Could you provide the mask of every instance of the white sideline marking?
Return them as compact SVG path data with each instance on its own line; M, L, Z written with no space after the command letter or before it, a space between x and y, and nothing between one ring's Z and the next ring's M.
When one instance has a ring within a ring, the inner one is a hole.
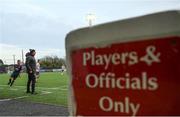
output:
M8 101L13 100L20 99L28 97L30 97L30 95L28 96L22 96L14 98L2 99L0 99L0 102ZM56 89L65 90L69 90L64 88L68 87L66 86L61 86L59 87L48 88L44 87L35 87L38 88L47 89L58 90ZM45 91L41 91L42 93L38 95L44 95L52 93L53 92ZM0 85L1 86L3 86L1 87L0 88L1 89L5 89L3 87L5 87L9 85ZM15 88L14 88L10 88L10 90L19 90ZM27 87L25 86L12 86L15 87ZM62 89L62 87L63 87L63 88Z
M11 88L9 89L11 90L15 90L15 91L19 89Z
M4 99L0 99L0 102L9 101L13 100L20 99L28 97L30 97L30 95L26 96L22 96L13 98ZM45 91L41 91L42 93L38 95L44 95L52 93L52 92Z
M10 101L12 99L1 99L0 102L6 101Z
M46 88L49 89L56 90L57 89L61 89L56 87L54 88Z
M13 100L17 99L21 99L26 97L30 97L28 96L19 96L21 97L11 98L5 99L1 99L0 102Z
M43 91L42 90L42 95L47 94L49 94L53 92Z
M57 89L61 89L61 86L59 87L48 88L46 87L36 87L36 88L49 89L56 90ZM15 87L27 87L25 86L12 86ZM0 85L0 86L4 87L9 85ZM62 87L64 87L63 85Z
M15 99L13 100L17 99L21 99L26 97L30 97L28 96L23 96L19 97L13 98L10 100Z

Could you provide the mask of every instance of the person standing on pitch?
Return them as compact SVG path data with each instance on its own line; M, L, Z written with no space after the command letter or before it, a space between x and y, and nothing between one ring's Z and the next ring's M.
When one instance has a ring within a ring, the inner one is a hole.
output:
M36 73L36 62L35 57L34 57L36 53L34 49L30 49L29 57L28 55L26 58L26 67L28 75L27 90L26 94L27 93L36 94L35 91L35 87ZM31 93L30 90L30 83L31 85Z
M38 79L39 79L40 75L40 61L39 58L36 64L36 83Z

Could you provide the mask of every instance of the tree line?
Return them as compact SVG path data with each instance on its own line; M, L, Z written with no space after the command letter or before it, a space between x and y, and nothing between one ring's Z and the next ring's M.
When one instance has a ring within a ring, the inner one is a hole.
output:
M40 59L38 60L40 60L40 64L42 69L59 69L63 66L66 66L66 62L64 58L60 58L57 56L46 56ZM0 59L0 66L3 67L1 66L5 67L9 66L5 64L4 63L2 60L2 59Z
M66 62L64 58L60 58L57 56L46 56L40 59L40 64L42 69L60 69L63 65L66 66Z

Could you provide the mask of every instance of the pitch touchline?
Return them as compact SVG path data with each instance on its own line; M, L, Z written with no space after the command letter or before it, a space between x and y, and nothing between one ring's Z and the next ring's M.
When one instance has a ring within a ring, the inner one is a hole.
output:
M65 86L62 86L58 87L49 88L43 87L35 87L38 88L51 89L62 89L60 88ZM25 86L12 86L15 87L27 87ZM0 86L4 86L3 87L8 85L0 85Z
M0 102L9 101L13 100L20 99L28 97L31 97L29 96L19 96L21 97L11 98L5 99L1 99ZM53 92L44 91L43 90L41 94L38 95L44 95L52 93Z
M19 89L11 88L9 89L12 90L17 91Z

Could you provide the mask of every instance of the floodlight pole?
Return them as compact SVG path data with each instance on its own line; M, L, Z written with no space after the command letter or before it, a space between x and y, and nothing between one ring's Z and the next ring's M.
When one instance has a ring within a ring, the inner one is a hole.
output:
M15 55L13 55L14 67L14 71L15 69Z
M22 62L24 65L24 53L22 48Z
M92 19L89 19L89 26L92 26Z
M93 20L95 20L95 15L93 14L88 14L86 17L86 18L88 21L89 27L93 26L92 25Z

